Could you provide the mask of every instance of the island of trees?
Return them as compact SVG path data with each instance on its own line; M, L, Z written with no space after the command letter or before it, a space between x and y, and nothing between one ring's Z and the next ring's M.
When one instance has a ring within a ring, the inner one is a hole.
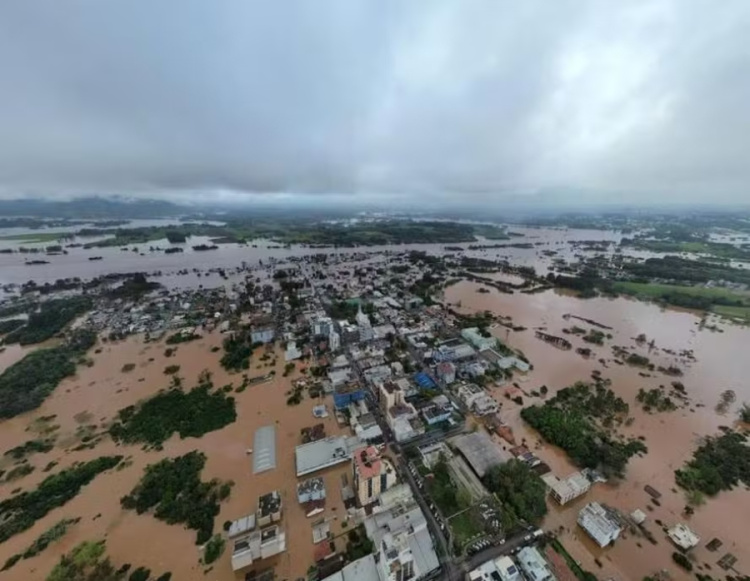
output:
M747 445L747 434L731 431L727 431L718 437L707 437L693 454L693 458L680 469L675 472L677 484L688 491L696 491L711 496L718 494L721 490L729 490L741 483L750 487L750 446Z
M521 410L521 417L539 432L545 440L564 449L574 462L581 467L597 469L608 476L623 477L629 458L636 454L648 452L645 444L639 440L623 440L617 437L613 429L616 423L624 420L628 413L628 405L600 382L593 385L580 382L561 390L554 397L541 405L530 406Z
M120 500L124 509L134 510L139 514L153 510L154 517L170 524L183 524L187 527L196 531L196 544L204 544L213 536L214 520L220 511L219 503L230 496L232 483L214 479L208 482L201 481L200 476L205 464L206 456L202 453L194 451L179 457L168 458L147 467L144 475L138 485L127 495Z

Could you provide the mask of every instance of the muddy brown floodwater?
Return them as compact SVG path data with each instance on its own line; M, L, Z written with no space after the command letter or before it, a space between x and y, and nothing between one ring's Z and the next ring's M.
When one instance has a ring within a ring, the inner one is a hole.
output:
M689 312L663 309L656 305L621 298L615 299L599 298L584 300L553 291L529 295L476 292L481 285L464 281L445 290L445 300L461 312L488 311L512 318L514 324L528 327L525 331L513 332L499 325L492 332L512 347L522 350L533 365L533 370L516 381L526 393L524 404L542 401L527 394L545 384L552 394L578 380L589 380L594 369L612 381L612 389L629 404L633 423L619 431L630 436L645 436L649 454L631 459L625 479L617 485L596 484L588 494L563 507L551 504L544 528L564 530L562 540L574 558L600 578L639 579L666 568L674 578L691 578L670 560L674 548L655 521L660 519L666 526L685 521L703 540L692 552L698 564L708 563L712 569L702 571L720 578L725 574L715 562L728 551L738 557L737 569L747 574L750 570L750 543L746 542L750 524L750 492L741 487L708 500L689 518L681 514L687 501L674 482L674 473L691 455L700 437L715 434L721 425L734 425L738 406L750 399L748 347L750 343L750 329L711 320L723 333L701 328L699 317ZM609 548L601 550L575 525L578 510L593 499L629 513L640 507L647 515L646 527L657 537L658 545L653 545L644 538L626 535ZM616 345L647 356L658 366L676 365L685 372L680 379L690 399L690 405L672 412L647 414L635 399L639 388L649 389L668 384L675 379L655 371L643 378L641 369L615 363L611 347ZM517 440L525 438L530 448L562 478L577 469L560 449L541 442L539 435L520 419L520 406L505 398L502 386L492 391L502 405L500 416L512 426ZM576 325L589 330L593 326L576 319L562 319L567 312L612 327L604 346L588 345L575 335L563 335L562 329ZM536 328L571 340L574 348L566 352L535 337ZM736 403L723 415L715 411L720 393L728 388L736 391ZM660 506L653 505L643 487L648 484L661 491ZM704 545L716 536L724 543L716 553L708 552ZM642 332L655 343L654 349L637 345L635 339ZM592 347L593 355L586 360L575 352L576 347ZM692 351L696 361L678 355L686 350Z
M38 521L30 529L0 545L0 562L23 550L61 518L82 518L63 538L32 559L22 560L1 576L6 581L43 580L62 554L84 540L106 539L108 554L116 565L146 566L158 575L169 570L178 581L242 579L245 572L235 575L230 568L230 544L206 577L193 531L156 520L153 516L122 510L118 501L136 485L146 465L197 449L208 456L202 479L216 478L235 481L230 499L222 504L214 529L220 531L223 523L255 511L259 495L279 489L283 504L283 522L289 550L275 559L261 562L263 567L274 565L279 579L294 579L304 576L313 559L311 521L297 502L294 447L300 443L300 428L323 422L328 435L342 433L333 416L320 420L313 417L311 408L322 401L306 397L299 406L287 407L285 393L298 372L283 378L283 352L276 353L276 378L233 395L237 401L237 422L197 439L170 438L162 451L144 451L138 446L116 446L106 435L93 450L65 452L79 441L74 433L82 423L106 426L121 408L147 397L170 384L163 372L166 365L178 365L186 386L193 386L203 368L212 372L215 386L241 382L241 376L227 374L218 363L221 353L210 353L211 346L220 345L221 336L216 333L194 342L179 345L176 354L167 359L163 342L145 344L137 337L115 344L101 344L102 352L93 355L94 367L80 367L78 375L63 382L38 410L0 423L1 451L6 450L33 438L34 419L55 414L53 423L59 425L57 447L50 452L29 457L37 471L15 482L0 485L0 497L8 497L14 488L33 489L47 474L41 470L51 461L60 462L51 473L79 462L110 454L122 454L133 461L126 469L101 474L75 498ZM252 446L255 429L265 425L276 425L277 469L253 476L251 459L245 451ZM345 513L340 492L341 475L351 469L346 465L323 472L328 495L325 511L321 516L331 519L332 534L340 534ZM256 368L261 362L254 358L249 373L251 377L269 372L271 367ZM122 367L129 363L137 364L133 371L122 373ZM323 400L332 411L330 396Z

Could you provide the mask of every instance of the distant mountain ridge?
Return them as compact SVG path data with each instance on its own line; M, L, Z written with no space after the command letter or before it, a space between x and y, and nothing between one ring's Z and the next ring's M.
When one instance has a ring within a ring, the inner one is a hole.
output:
M140 219L174 217L188 213L191 209L168 201L141 199L132 200L119 198L105 198L96 196L65 201L40 199L26 199L0 200L0 216L12 217L23 216L50 218L68 218L72 219L99 218L117 218Z

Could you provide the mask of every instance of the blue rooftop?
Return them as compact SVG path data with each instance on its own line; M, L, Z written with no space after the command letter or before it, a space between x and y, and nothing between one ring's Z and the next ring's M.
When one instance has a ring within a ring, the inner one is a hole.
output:
M437 384L435 382L427 373L423 372L418 372L414 377L414 379L419 386L424 389L433 389L437 388Z

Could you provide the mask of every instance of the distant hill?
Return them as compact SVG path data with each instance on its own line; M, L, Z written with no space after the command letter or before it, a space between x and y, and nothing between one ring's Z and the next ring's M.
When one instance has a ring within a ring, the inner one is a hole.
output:
M138 219L172 217L182 215L190 212L188 208L170 202L158 200L133 200L117 198L89 197L65 201L34 199L0 200L0 216L12 217L19 216L28 216L50 218L68 218L73 219L96 218L121 218Z

